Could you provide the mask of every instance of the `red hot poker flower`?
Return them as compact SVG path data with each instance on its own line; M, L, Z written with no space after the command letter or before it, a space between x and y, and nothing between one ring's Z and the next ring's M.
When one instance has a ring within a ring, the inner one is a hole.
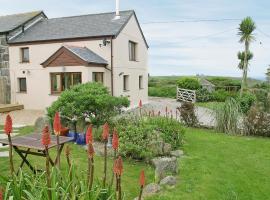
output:
M112 146L114 150L117 150L119 146L119 140L118 135L116 129L114 129L113 133L112 142Z
M42 140L41 141L44 146L48 146L51 142L51 140L48 126L45 126L42 132Z
M6 117L6 119L4 129L6 134L9 135L11 133L13 128L12 127L12 119L10 115L8 114Z
M145 185L145 174L143 169L140 174L140 176L139 183L141 187L144 187Z
M60 135L61 131L61 124L59 112L56 112L55 114L53 126L54 127L54 131L56 135Z
M109 126L107 122L103 125L103 129L102 138L104 140L108 140L109 134Z
M90 125L89 126L86 133L86 144L90 143L88 142L93 143L93 139L92 128L92 124Z
M95 153L94 148L92 143L88 143L88 156L89 158L93 158L93 157Z
M139 108L142 108L142 100L140 100L139 103Z
M3 200L3 191L1 187L0 190L0 200Z
M119 156L118 159L117 158L114 162L114 165L113 170L115 174L121 176L123 172L123 162L121 156Z

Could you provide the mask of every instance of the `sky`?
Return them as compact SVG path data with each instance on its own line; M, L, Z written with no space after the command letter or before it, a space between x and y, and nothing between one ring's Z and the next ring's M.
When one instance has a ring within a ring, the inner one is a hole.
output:
M249 67L249 76L255 78L264 78L266 70L270 64L270 0L120 0L120 10L135 10L148 43L149 43L149 71L150 75L196 75L196 74L240 77L242 73L237 67L238 63L237 52L244 49L244 45L239 43L238 28L241 20L247 16L251 16L256 23L257 28L255 32L256 41L252 43L250 48L254 55ZM0 15L12 14L36 10L43 10L49 18L104 12L108 12L115 11L115 0L7 0L0 0L1 4L0 11Z

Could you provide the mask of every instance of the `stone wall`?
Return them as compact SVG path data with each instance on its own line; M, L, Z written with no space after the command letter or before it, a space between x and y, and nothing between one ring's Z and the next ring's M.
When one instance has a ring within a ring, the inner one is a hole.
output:
M0 35L0 68L8 68L9 66L9 56L8 45L6 39L6 35Z

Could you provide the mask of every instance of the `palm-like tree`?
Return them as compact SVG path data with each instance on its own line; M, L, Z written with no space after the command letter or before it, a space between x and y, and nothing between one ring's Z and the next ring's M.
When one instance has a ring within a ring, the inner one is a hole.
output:
M240 61L238 65L238 67L241 71L242 70L244 69L244 65L245 61L244 62L245 58L245 53L244 51L242 52L238 52L237 56ZM247 57L247 61L249 65L249 61L253 59L253 53L249 51L248 50Z
M256 28L255 22L253 21L251 17L246 17L241 23L239 27L239 31L238 34L240 37L240 43L244 43L245 47L244 61L243 66L243 75L241 89L240 96L242 96L243 92L243 91L247 86L247 77L248 59L248 55L250 43L255 40L255 37L253 33Z

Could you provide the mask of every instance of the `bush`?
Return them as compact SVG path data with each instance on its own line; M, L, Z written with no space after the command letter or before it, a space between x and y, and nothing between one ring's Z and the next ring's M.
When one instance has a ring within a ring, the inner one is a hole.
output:
M236 93L227 91L223 89L219 89L221 90L217 90L212 93L212 99L213 101L224 102L227 98L231 97L234 98L236 97Z
M196 90L200 88L201 87L199 81L195 78L181 78L181 79L177 81L177 84L179 88L187 89L192 90Z
M134 116L127 117L118 119L115 125L119 133L119 138L120 144L119 151L122 155L136 159L144 159L148 160L154 157L165 154L162 150L164 143L169 143L173 149L179 148L182 143L184 132L183 126L179 122L175 120L162 117L150 117L138 118Z
M195 113L195 107L193 103L187 102L183 102L179 108L177 109L179 110L181 119L183 120L186 125L192 127L197 125L198 123L197 117Z
M267 92L269 91L262 89L256 89L254 90L253 91L254 95L255 94L258 104L261 106L264 111L269 112L270 112L270 93Z
M98 126L105 123L106 121L110 121L112 117L119 113L123 107L129 107L129 100L125 97L115 97L110 95L108 89L100 83L87 83L83 84L77 85L66 91L62 92L58 99L48 108L47 107L48 116L52 119L57 111L61 112L61 117L71 122L76 124L79 119L84 121L87 117L91 122L91 123Z
M245 93L243 93L242 97L238 96L236 100L239 102L240 108L243 113L247 113L252 105L254 104L256 100L256 96L254 94L247 92Z
M196 101L199 102L205 102L212 101L213 98L212 95L213 97L212 93L210 93L207 89L203 88L199 88L201 89L196 90Z
M257 106L252 106L244 120L244 126L245 134L248 135L261 136L270 137L270 125L269 127L270 121L270 114L263 111Z
M207 78L207 80L214 84L217 88L223 87L221 88L227 87L229 88L230 86L237 87L237 89L238 91L241 87L241 80L234 79L230 78L222 77L209 77L211 78Z
M215 108L216 124L216 129L221 132L228 133L232 133L234 134L239 133L238 121L241 114L241 109L239 104L235 99L231 98L230 98L226 100L225 103Z

